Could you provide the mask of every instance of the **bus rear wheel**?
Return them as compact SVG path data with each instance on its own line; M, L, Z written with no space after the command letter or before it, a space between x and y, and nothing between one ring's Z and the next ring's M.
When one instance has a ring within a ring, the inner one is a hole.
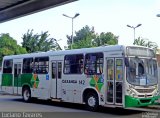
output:
M22 92L23 100L26 102L30 102L31 98L31 92L29 88L27 87L25 87Z
M85 101L86 106L87 110L92 111L97 111L98 109L99 103L97 94L93 93L88 93L90 94L87 94Z

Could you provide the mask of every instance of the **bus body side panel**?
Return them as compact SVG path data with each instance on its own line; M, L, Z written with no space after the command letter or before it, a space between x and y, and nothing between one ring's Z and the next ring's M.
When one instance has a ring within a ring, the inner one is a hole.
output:
M81 87L84 89L80 92L82 92L82 96L83 98L84 91L88 89L92 89L93 90L97 93L99 100L99 105L104 105L105 103L105 86L104 82L105 84L104 78L104 74L103 73L99 75L85 75L86 77L85 76L86 81L85 84L86 82L85 86Z
M82 74L84 75L65 75L63 76L62 85L62 100L66 102L81 103L83 103L83 94L86 89L91 89L95 91L99 97L99 101L100 105L104 105L104 93L103 95L104 87L104 80L103 75L86 75Z
M21 77L21 87L24 87L22 86L27 85L32 88L34 83L33 84L32 77L33 79L33 74L29 73L30 74L26 73L28 74L22 74Z
M48 74L41 75L39 74L40 75L36 74L29 73L27 74L23 74L21 75L21 79L19 79L19 81L21 84L20 83L19 87L21 90L19 90L19 94L23 93L22 92L22 88L24 86L29 86L31 91L31 95L32 97L36 97L42 99L48 99L50 94L49 91L49 85Z
M63 75L62 80L62 100L67 102L82 103L82 99L81 94L82 88L84 88L87 84L86 77L83 75Z
M38 75L35 75L31 73L26 73L28 74L22 74L21 77L21 87L25 86L29 86L31 91L31 96L34 97L39 97L38 89L37 89L39 84L39 80L37 76Z
M49 99L50 97L50 79L51 79L48 74L38 74L38 77L37 77L39 81L35 82L34 85L35 85L36 83L39 94L39 98L42 99Z
M4 91L10 94L13 94L13 75L11 74L2 74L2 81L1 85L2 87L2 91Z

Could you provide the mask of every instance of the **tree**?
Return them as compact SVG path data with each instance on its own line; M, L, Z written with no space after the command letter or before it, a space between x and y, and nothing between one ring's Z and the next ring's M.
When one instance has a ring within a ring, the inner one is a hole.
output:
M92 27L91 29L90 27L86 25L86 26L81 29L77 32L75 32L76 36L73 37L73 46L71 47L76 48L92 47L91 46L91 40L96 38L96 36L94 32L94 28ZM67 35L68 40L67 41L68 47L70 50L72 41L72 36Z
M33 28L32 30L28 30L26 34L23 35L22 40L23 38L22 47L26 48L27 52L30 53L39 51L43 51L56 50L61 50L60 46L59 45L56 40L57 39L51 38L49 38L49 36L48 31L44 32L43 32L40 34L33 34Z
M10 55L22 54L27 53L26 49L21 47L22 46L18 45L16 40L12 38L9 34L0 34L0 43L1 41L0 46L0 62L2 62L2 60L3 56Z
M158 45L155 43L150 41L149 40L147 44L146 42L146 47L152 48L156 50L158 49Z
M80 31L75 32L75 36L73 38L73 43L72 48L76 49L79 48L84 48L95 47L108 44L109 45L114 45L118 43L118 36L116 36L112 33L110 32L106 32L108 33L103 32L99 35L100 34L96 33L95 34L94 27L90 28L90 27L86 25L86 26L79 30ZM71 47L72 39L71 41L72 36L67 35L68 40L67 41L69 50Z
M135 39L134 43L132 44L137 45L148 47L154 49L156 51L158 47L159 46L155 43L151 41L150 41L147 39L142 38L138 37L139 38Z
M96 46L107 45L113 45L118 44L118 39L119 37L114 35L114 34L110 32L104 33L106 32L103 32L98 36L97 37L94 41L94 46L98 47Z
M135 45L146 46L146 42L145 39L144 39L140 37L136 38L138 39L135 39L133 44Z

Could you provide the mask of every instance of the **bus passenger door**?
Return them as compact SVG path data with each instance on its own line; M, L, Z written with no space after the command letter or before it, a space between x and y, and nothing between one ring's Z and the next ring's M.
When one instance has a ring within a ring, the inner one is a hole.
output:
M123 85L123 59L121 58L107 58L107 74L106 72L107 76L107 96L106 94L107 98L107 103L109 104L122 105L123 91L122 89Z
M18 94L18 87L20 87L21 83L21 77L20 79L21 75L21 68L22 64L20 63L14 63L14 94Z
M52 61L51 66L51 74L52 78L51 89L51 97L54 98L61 98L61 85L62 71L62 61Z

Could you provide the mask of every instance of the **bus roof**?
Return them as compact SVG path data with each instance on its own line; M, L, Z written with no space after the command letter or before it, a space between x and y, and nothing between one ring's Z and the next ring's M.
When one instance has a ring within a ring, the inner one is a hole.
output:
M108 46L103 46L91 48L86 48L78 49L68 50L52 51L43 52L31 53L26 54L14 55L4 56L3 60L4 59L10 59L21 58L34 57L49 56L59 55L74 54L87 53L100 52L115 51L117 51L124 50L124 46L122 45L110 45Z

